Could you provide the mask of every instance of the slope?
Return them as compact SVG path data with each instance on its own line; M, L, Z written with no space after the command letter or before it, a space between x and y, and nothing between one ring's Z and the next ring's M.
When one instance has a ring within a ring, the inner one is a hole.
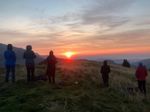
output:
M15 84L9 83L4 83L3 78L4 80L3 70L1 71L0 84L0 112L149 112L150 108L150 95L149 92L146 99L139 93L129 93L127 89L129 87L136 87L136 81L134 75L135 70L133 69L124 68L118 65L111 64L112 71L110 75L110 88L102 88L102 82L101 77L99 73L99 68L101 65L101 63L92 61L68 61L62 60L57 65L57 69L56 76L57 84L53 85L43 81L38 81L31 83L26 83L26 77L25 68L21 66L17 66L17 81ZM40 75L45 73L45 69L46 69L45 65L38 65L36 71L36 75ZM147 82L148 86L149 91L150 89L150 78Z

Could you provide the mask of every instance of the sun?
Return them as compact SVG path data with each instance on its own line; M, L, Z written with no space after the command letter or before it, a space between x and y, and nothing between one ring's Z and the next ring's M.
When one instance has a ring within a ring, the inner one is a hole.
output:
M66 52L64 54L67 58L71 58L75 53L70 51Z

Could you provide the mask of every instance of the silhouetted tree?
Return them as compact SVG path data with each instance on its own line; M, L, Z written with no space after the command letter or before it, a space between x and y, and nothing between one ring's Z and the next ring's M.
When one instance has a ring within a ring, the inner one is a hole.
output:
M122 65L122 66L130 68L131 66L127 59L124 59Z

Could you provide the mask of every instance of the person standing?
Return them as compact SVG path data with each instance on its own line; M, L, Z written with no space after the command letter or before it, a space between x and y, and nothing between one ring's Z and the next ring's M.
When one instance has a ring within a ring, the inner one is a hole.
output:
M6 71L5 82L8 82L9 80L9 76L11 72L12 82L15 82L15 73L16 59L16 55L14 51L13 52L13 48L12 44L8 44L7 47L7 49L4 53L5 63Z
M47 75L49 79L49 83L52 83L50 82L55 83L55 76L56 66L57 60L52 50L51 52L50 50L49 55L46 60L47 62Z
M31 45L27 45L26 47L26 51L24 53L23 58L25 59L25 63L27 71L27 81L29 82L34 80L35 65L34 59L36 58L36 56L34 52L33 50L32 52L32 46Z
M107 63L106 59L103 63L103 64L100 71L102 75L103 82L105 87L108 87L109 85L109 79L110 67Z
M146 78L148 75L146 67L141 63L140 63L136 71L136 76L138 83L138 87L141 92L142 93L146 95Z

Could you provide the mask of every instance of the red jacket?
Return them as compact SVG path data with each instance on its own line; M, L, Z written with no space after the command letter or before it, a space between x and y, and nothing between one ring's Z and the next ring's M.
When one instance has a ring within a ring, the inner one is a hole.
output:
M141 66L137 68L136 72L136 76L137 80L146 80L146 76L148 75L146 68L142 66Z

